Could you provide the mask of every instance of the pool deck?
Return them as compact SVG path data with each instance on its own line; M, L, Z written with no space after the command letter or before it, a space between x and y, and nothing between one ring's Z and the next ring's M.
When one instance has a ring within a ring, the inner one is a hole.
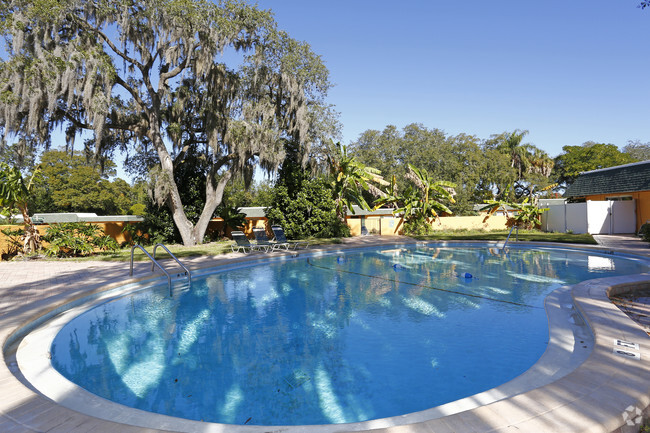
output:
M638 412L646 413L650 402L650 337L634 322L608 300L608 290L625 291L650 288L650 274L586 281L570 288L573 303L589 325L594 335L593 349L580 366L551 383L484 405L477 401L477 407L446 416L414 422L406 425L382 426L371 431L397 433L436 432L633 432L639 431ZM22 261L18 262L0 262L0 337L3 347L0 369L0 433L25 432L151 432L178 431L142 427L96 418L59 405L35 390L22 378L13 355L16 344L6 345L7 341L24 326L57 306L96 291L128 281L128 264L123 262ZM316 427L292 428L273 427L265 430L251 426L228 426L195 422L196 431L231 433L263 431L360 431L355 426L346 424ZM598 237L601 246L592 248L616 254L632 254L650 257L650 246L634 238L622 236ZM182 260L191 269L265 257L261 253L248 256L239 253ZM369 236L348 239L341 245L333 245L321 248L326 250L397 243L414 243L410 238ZM139 262L134 265L134 279L150 276L150 263ZM550 345L555 339L551 322ZM617 340L622 341L625 346L616 345ZM628 342L637 345L628 348Z

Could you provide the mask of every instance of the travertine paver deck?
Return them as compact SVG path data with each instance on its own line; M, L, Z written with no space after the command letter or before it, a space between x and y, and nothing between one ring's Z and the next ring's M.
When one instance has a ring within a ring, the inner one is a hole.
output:
M642 275L589 281L573 286L572 294L576 306L589 323L595 336L593 351L579 368L553 383L495 402L445 417L392 427L383 427L373 431L400 432L508 432L587 431L591 432L636 431L634 426L627 427L623 415L628 406L645 410L650 404L650 339L645 332L607 299L607 292L612 285L618 291L634 288L650 288L650 275ZM0 339L4 348L0 365L0 432L146 432L163 431L102 420L58 405L33 390L14 375L19 373L11 363L11 348L4 347L7 340L18 329L53 307L111 284L122 283L128 278L128 263L47 261L0 263ZM243 258L242 254L230 254L225 256L184 260L193 269ZM343 247L412 241L407 238L365 237L349 239ZM246 426L222 426L196 422L201 426L194 431L244 432L263 431L258 428ZM639 353L641 360L616 353L615 339L636 342L640 349L623 351ZM319 428L289 429L293 431L345 431L355 427L351 425L336 425ZM140 262L135 265L135 278L150 275L149 263ZM617 246L608 246L613 250L625 252ZM639 251L644 254L643 245L637 245Z

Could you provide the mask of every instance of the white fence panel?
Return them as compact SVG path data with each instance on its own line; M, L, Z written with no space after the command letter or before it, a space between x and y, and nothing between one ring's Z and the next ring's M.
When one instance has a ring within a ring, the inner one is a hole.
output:
M588 233L588 218L587 220L588 210L587 203L571 203L566 205L566 231L570 231L577 234Z
M610 234L611 228L611 218L610 214L611 202L607 201L587 201L587 221L588 233L593 234Z
M549 208L549 211L544 213L542 217L542 226L546 232L566 232L566 221L565 206L564 202L563 204L545 206Z
M636 233L636 200L627 200L625 201L612 201L612 234Z
M628 201L590 201L583 203L565 203L561 205L556 204L548 205L549 211L544 214L542 220L542 227L547 231L582 233L599 234L619 234L636 232L636 203L633 199Z

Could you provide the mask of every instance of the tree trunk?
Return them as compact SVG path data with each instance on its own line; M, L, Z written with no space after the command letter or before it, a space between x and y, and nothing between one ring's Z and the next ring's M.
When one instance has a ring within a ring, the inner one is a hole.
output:
M17 206L20 208L22 214L25 227L25 231L23 243L23 252L25 255L36 252L41 249L41 243L40 236L33 222L28 213L27 204Z
M215 176L216 168L211 170L206 181L206 202L198 222L195 226L186 216L178 188L178 186L174 180L173 160L167 151L160 134L153 133L151 138L155 145L161 162L161 169L168 183L168 204L171 211L173 219L178 229L182 239L183 245L190 246L201 244L209 223L216 208L221 202L226 184L230 179L233 174L229 171L222 177L215 188L210 180Z
M206 201L200 217L193 231L196 239L201 243L213 214L218 205L222 202L224 192L226 185L232 176L232 172L230 170L226 172L216 185L216 189L211 180L215 177L212 169L206 181Z
M341 198L337 198L335 202L336 210L336 216L340 223L345 224L346 224L346 217L347 213L346 208L347 210L346 205Z
M174 179L173 161L167 150L159 132L155 130L155 126L152 126L150 137L156 148L160 161L162 171L164 178L163 182L168 182L168 205L172 213L172 216L181 236L184 246L193 246L197 244L197 240L195 236L193 223L186 216L177 185Z
M197 239L194 234L194 227L191 221L187 217L184 210L177 184L173 179L173 165L171 162L171 158L168 154L169 164L162 164L164 168L163 172L167 174L171 180L169 186L168 198L169 200L169 205L172 212L172 216L181 236L184 246L193 246L200 242Z

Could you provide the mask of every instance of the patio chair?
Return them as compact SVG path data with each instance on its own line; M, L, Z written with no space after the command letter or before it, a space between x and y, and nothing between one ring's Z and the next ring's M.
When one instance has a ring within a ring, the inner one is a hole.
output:
M307 241L288 241L285 234L284 229L280 226L271 226L277 242L285 243L294 249L297 249L303 245L307 249L310 243Z
M264 245L269 247L272 251L278 249L283 248L288 250L290 246L288 242L284 242L272 241L267 237L266 230L263 228L253 228L253 232L255 236L257 246L258 245Z
M266 245L252 244L250 242L246 236L242 231L232 231L231 235L236 244L231 245L232 252L240 252L249 253L253 251L261 251L268 252L270 247Z

